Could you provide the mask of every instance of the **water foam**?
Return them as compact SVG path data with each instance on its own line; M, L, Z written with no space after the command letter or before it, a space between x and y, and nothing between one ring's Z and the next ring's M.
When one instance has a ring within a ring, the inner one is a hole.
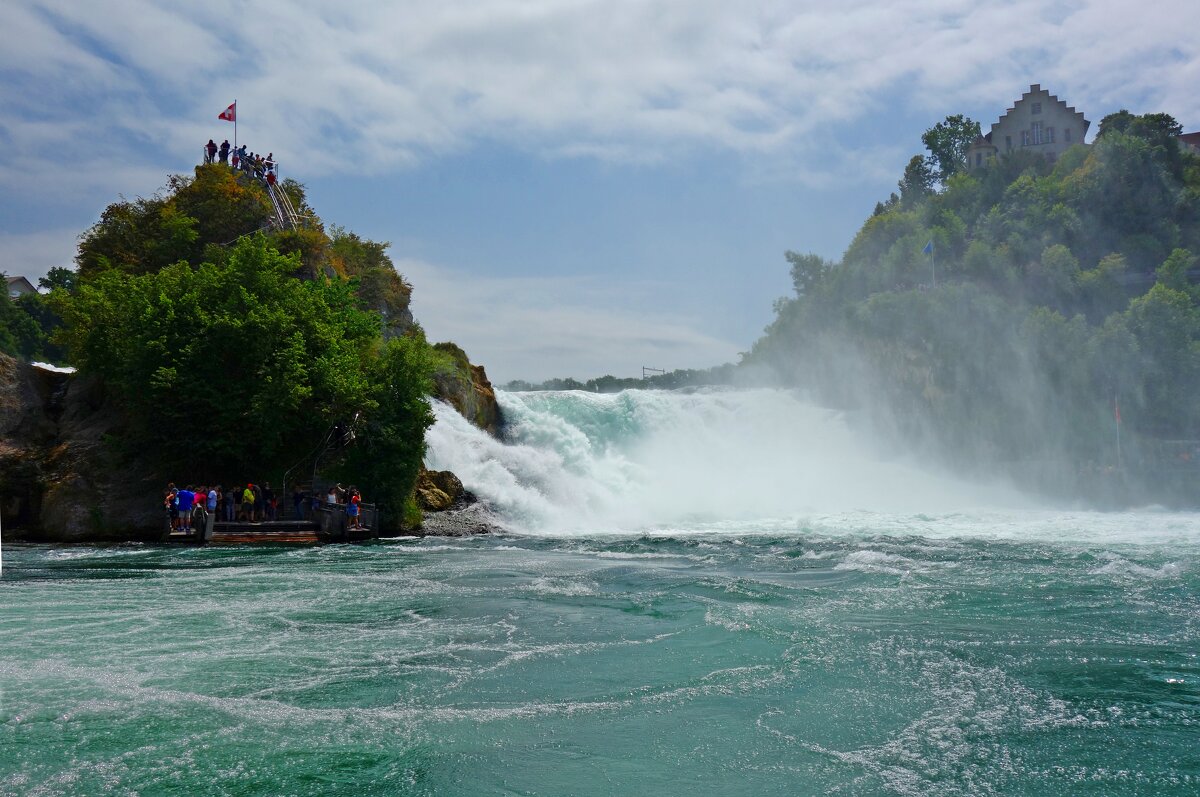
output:
M428 467L452 470L516 529L536 532L627 531L788 516L852 512L944 513L1017 500L1015 495L924 470L899 456L889 456L851 430L840 413L806 403L791 391L765 390L631 391L605 396L576 391L497 394L507 423L504 441L486 436L445 404L435 403L436 425L428 432Z

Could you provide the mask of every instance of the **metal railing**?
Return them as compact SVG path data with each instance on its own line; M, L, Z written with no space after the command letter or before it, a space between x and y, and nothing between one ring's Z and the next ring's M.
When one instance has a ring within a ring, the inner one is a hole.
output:
M231 150L223 161L218 155L210 156L207 147L202 147L202 160L204 164L220 163L238 172L242 172L259 181L264 185L272 205L272 212L270 224L278 230L294 230L306 225L307 218L297 212L287 192L278 182L279 168L278 161L264 162L264 168L259 168L257 163L249 168L240 163L235 169L232 165L232 159L236 153Z
M281 188L275 181L265 180L268 195L271 200L274 212L274 221L279 229L295 229L302 225L303 220L296 211L286 191Z

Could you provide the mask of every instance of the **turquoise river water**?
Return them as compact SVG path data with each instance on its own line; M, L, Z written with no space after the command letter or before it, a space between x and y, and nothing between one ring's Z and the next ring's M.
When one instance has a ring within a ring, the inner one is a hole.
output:
M313 549L5 546L0 606L0 792L7 795L1069 795L1200 794L1200 515L1159 511L1104 513L1032 505L1001 488L978 488L913 467L856 439L839 418L782 393L503 396L511 433L504 445L478 435L441 407L430 440L431 466L455 466L505 530L480 537L407 539Z

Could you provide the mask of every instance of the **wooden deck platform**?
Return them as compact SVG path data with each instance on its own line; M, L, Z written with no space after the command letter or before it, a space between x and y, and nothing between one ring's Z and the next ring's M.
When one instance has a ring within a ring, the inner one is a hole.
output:
M285 544L312 545L325 543L365 541L378 537L378 513L374 505L362 504L361 520L366 524L366 528L351 528L351 518L347 517L345 505L325 504L312 510L307 520L283 520L252 522L240 521L217 521L214 515L208 515L204 522L204 527L189 532L175 531L165 527L161 541L166 542L199 545Z
M317 523L305 521L265 521L261 522L215 522L208 544L217 545L286 543L293 544L317 544L323 541L319 533L321 529Z

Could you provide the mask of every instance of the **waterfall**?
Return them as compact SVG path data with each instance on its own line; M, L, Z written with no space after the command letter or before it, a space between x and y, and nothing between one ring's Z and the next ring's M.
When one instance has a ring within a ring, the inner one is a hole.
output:
M842 512L949 512L1010 501L1016 496L923 469L901 456L884 454L881 448L850 428L841 413L807 403L790 390L709 390L693 391L626 391L612 395L576 391L497 393L507 425L500 441L473 427L450 406L435 401L436 424L427 432L427 467L455 471L467 488L488 503L506 524L523 530L556 533L575 531L622 531Z

